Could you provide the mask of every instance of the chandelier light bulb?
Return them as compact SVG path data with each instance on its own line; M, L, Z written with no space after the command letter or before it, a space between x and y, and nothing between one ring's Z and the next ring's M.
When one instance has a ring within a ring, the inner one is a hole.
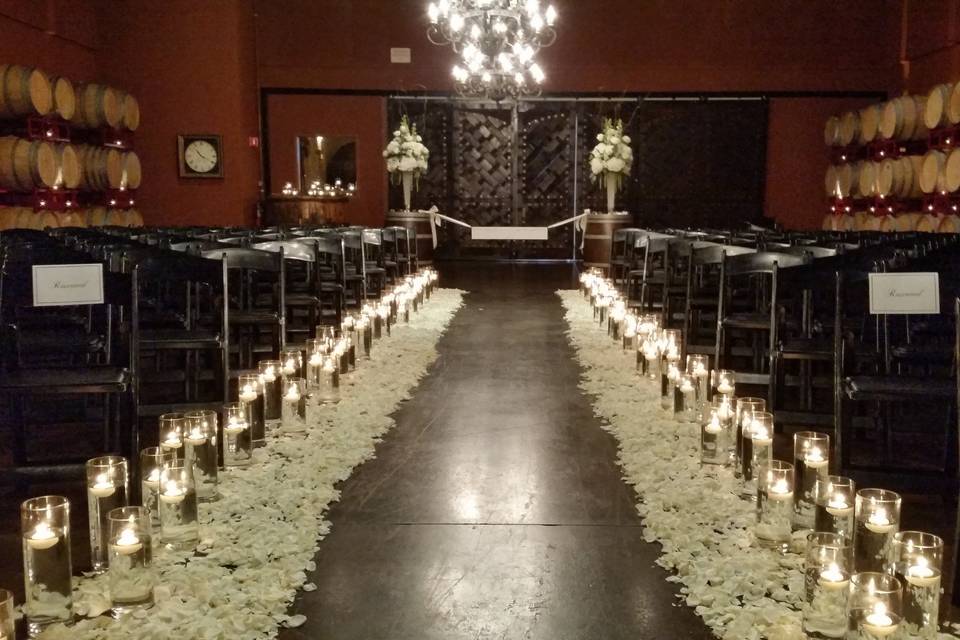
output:
M538 52L543 48L551 46L556 38L555 24L558 13L553 5L546 6L538 0L431 0L426 7L430 25L427 30L428 37L433 44L450 46L461 60L451 69L457 93L464 96L498 99L538 94L546 75L537 60Z

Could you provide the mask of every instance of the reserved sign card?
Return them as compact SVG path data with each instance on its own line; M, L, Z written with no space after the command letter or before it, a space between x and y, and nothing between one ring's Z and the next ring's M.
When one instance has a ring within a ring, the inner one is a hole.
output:
M34 306L58 306L100 304L104 303L104 293L102 263L88 263L84 264L33 265L33 290Z
M940 314L940 309L938 272L917 272L913 273L869 273L869 290L870 310L871 314Z

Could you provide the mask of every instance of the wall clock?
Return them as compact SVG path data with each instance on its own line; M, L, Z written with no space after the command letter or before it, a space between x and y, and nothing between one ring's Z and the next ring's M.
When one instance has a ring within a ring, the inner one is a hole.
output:
M223 163L222 140L220 135L210 134L186 134L178 136L178 150L179 176L185 178L223 178Z

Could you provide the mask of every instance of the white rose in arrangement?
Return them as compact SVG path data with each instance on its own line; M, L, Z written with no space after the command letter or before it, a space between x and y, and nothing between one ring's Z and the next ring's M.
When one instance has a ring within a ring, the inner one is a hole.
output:
M414 178L418 181L421 174L427 171L428 167L429 150L422 142L422 136L417 133L416 125L410 123L407 116L403 116L399 128L393 132L393 139L387 144L383 154L386 161L386 170L400 182L400 173L409 171L414 173Z
M633 161L633 149L629 146L632 141L629 136L623 134L623 124L621 120L604 119L603 131L597 135L598 142L591 152L589 163L592 180L596 181L605 174L609 173L616 174L620 183L619 177L630 175Z

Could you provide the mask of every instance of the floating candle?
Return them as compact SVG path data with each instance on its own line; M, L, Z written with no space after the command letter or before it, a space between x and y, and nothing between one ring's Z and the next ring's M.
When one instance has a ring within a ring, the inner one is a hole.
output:
M772 437L767 429L758 421L754 421L752 427L752 441L754 445L767 446L772 444Z
M940 572L930 567L927 558L919 557L916 564L907 568L905 577L908 582L914 586L921 587L928 587L933 586L940 580Z
M126 527L121 532L113 546L118 553L122 555L130 555L142 549L143 545L136 533L132 527Z
M819 447L813 447L808 451L807 451L804 457L804 464L808 467L814 469L821 468L828 464L829 460L825 457Z
M876 636L884 637L893 633L897 627L893 620L887 613L886 606L882 603L878 602L874 606L873 612L866 616L862 625L863 629Z
M301 400L301 395L298 388L295 386L291 386L288 390L284 397L284 400L291 403L297 403Z
M199 427L195 427L189 432L185 438L186 442L194 446L202 445L206 440L206 435L201 431Z
M704 427L704 432L711 434L717 434L722 431L722 427L718 416L714 414L711 419L709 423Z
M845 497L836 493L832 498L830 498L826 506L826 511L831 515L839 517L849 515L854 508L847 502Z
M231 416L225 426L224 424L224 432L230 435L235 435L240 433L247 428L246 422L240 421L236 416Z
M173 449L177 449L181 448L183 443L175 433L170 433L167 437L160 445L164 448Z
M266 382L274 382L276 378L276 373L273 365L265 367L264 371L260 374Z
M94 484L89 487L89 492L93 495L99 498L109 497L115 493L116 489L114 484L107 474L100 474L96 476Z
M288 358L284 364L283 371L284 375L290 376L296 372L296 361L292 358Z
M865 523L867 529L875 533L887 533L893 530L897 526L888 519L885 507L876 507L876 510L871 513Z
M185 491L179 484L174 481L168 481L160 494L160 500L168 504L179 504L185 499L186 495Z
M251 402L255 401L258 395L256 389L251 385L244 385L244 386L239 395L239 400L243 402Z
M33 532L27 539L27 543L32 549L39 550L44 550L49 549L56 545L59 541L59 535L52 529L48 523L44 522L38 523Z
M780 478L772 485L767 488L767 496L769 500L780 501L787 500L793 496L793 492L790 488L785 479Z
M154 489L158 489L160 480L160 472L159 468L153 468L147 476L143 481L149 488Z
M322 363L322 356L319 352L315 352L311 354L309 361L309 365L314 366L320 366Z
M820 585L824 590L833 591L838 591L847 587L849 583L847 575L842 572L837 564L831 563L827 569L820 572Z
M734 394L734 386L725 380L723 380L718 384L717 389L718 393L726 395Z

